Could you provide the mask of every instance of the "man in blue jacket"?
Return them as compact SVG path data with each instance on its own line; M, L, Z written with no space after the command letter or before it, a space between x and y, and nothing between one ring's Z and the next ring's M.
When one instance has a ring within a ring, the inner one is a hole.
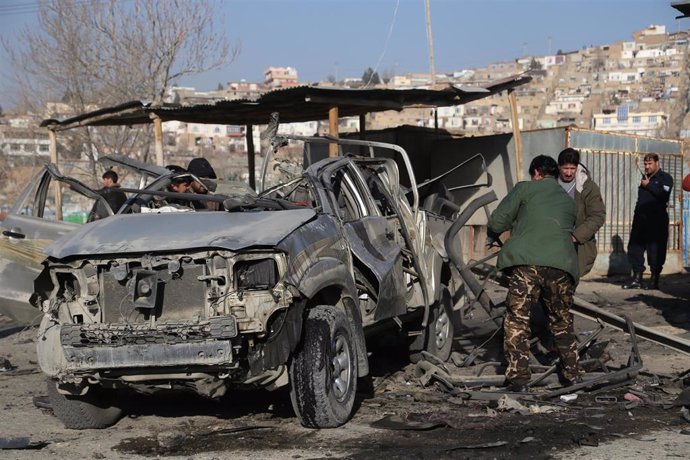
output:
M558 166L555 160L548 156L541 155L534 158L529 168L531 182L519 182L501 202L492 214L488 223L489 237L493 238L510 229L511 235L499 253L497 266L509 276L509 290L506 302L507 310L504 316L504 351L507 359L506 380L511 391L527 391L531 376L529 368L530 310L537 301L542 300L549 318L549 327L561 360L561 374L567 384L578 382L583 373L578 364L577 344L573 330L573 320L570 312L576 283L579 277L578 256L571 238L576 219L576 204L557 182Z
M628 258L633 271L633 276L631 281L623 286L624 289L637 289L642 288L642 278L645 267L644 253L647 252L647 262L650 268L651 276L647 289L659 289L659 277L666 259L669 219L667 207L673 185L673 178L661 169L658 155L654 153L644 155L644 172L638 190L638 197L635 208L632 227L628 244Z

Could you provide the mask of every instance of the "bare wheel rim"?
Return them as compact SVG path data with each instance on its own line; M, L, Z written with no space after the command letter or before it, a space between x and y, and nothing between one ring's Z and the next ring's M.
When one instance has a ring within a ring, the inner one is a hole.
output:
M450 331L450 319L446 312L444 308L440 308L440 312L438 317L434 325L434 331L436 347L439 351L443 348L449 339Z
M334 353L332 361L332 388L337 400L341 402L345 399L347 395L352 382L352 367L351 351L348 342L344 336L339 335L335 338L334 347Z

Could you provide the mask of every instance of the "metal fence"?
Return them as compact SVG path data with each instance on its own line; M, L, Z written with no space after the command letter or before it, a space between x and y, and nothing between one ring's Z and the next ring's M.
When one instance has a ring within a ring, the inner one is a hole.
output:
M628 242L633 218L639 183L642 175L644 153L630 152L602 151L580 148L581 161L590 171L592 179L599 185L607 212L605 225L598 232L598 248L600 252L624 252ZM677 252L681 251L682 205L678 190L682 176L682 156L678 154L659 154L661 167L674 178L675 185L669 204L669 235L668 252Z
M643 158L646 153L659 153L661 168L674 178L674 187L669 203L669 232L668 253L679 253L683 247L683 196L680 185L683 175L683 153L682 142L676 140L646 137L622 133L608 133L576 128L567 128L566 138L568 145L580 150L583 163L589 168L593 178L600 187L607 210L607 221L598 234L598 247L600 252L606 253L625 252L629 238L640 179L642 175Z

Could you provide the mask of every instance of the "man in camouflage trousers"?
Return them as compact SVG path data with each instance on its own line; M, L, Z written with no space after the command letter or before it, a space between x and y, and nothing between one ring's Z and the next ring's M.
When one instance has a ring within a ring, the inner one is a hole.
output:
M507 308L504 318L504 351L507 359L506 380L511 391L527 391L530 378L529 362L530 314L533 305L538 301L542 301L548 315L548 322L561 362L561 373L567 385L580 381L583 373L578 364L577 343L574 335L572 315L569 310L573 301L573 295L579 275L577 254L571 239L576 217L575 203L557 182L558 166L553 158L541 155L532 160L529 170L532 181L518 183L510 193L503 199L491 216L488 223L490 244L503 232L510 230L511 235L499 254L497 266L509 276L509 290L506 302Z

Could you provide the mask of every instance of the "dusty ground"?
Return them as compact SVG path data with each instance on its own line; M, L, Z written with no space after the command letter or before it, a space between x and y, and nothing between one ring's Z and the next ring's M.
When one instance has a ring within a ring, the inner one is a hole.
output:
M530 415L498 410L495 403L468 402L444 392L435 384L423 388L415 374L415 365L408 364L398 347L378 349L370 358L375 376L359 394L356 415L346 426L332 430L310 430L302 428L293 414L286 391L270 393L259 391L234 393L216 403L188 394L128 397L127 416L108 430L67 431L49 411L35 407L31 398L45 394L44 379L37 369L33 330L22 331L0 318L0 358L7 358L17 368L0 373L0 440L27 436L37 450L0 450L0 458L28 459L37 457L68 458L147 458L155 456L208 459L233 456L259 458L371 458L523 458L638 458L687 457L690 441L690 424L681 417L681 407L666 407L684 387L682 379L672 383L672 377L690 369L690 357L641 341L640 350L646 368L631 388L648 399L640 405L626 408L624 397L630 386L601 392L610 402L595 401L595 394L580 394L574 402L536 400L545 390L535 391L535 400L523 402L553 412ZM636 322L690 339L690 274L664 277L661 291L622 291L613 279L582 282L577 295L614 313L631 315ZM461 358L475 345L487 341L486 317L480 312L464 322L464 332L475 341L458 341L456 349ZM612 368L626 362L630 349L628 337L621 332L605 331ZM417 430L394 430L371 427L373 423L391 415L407 422L421 422ZM486 352L479 355L478 362L500 359L500 342L495 338L486 342ZM583 337L597 326L587 320L576 319L576 327ZM451 373L464 371L448 364ZM501 297L499 287L492 294ZM497 372L493 366L485 372Z

